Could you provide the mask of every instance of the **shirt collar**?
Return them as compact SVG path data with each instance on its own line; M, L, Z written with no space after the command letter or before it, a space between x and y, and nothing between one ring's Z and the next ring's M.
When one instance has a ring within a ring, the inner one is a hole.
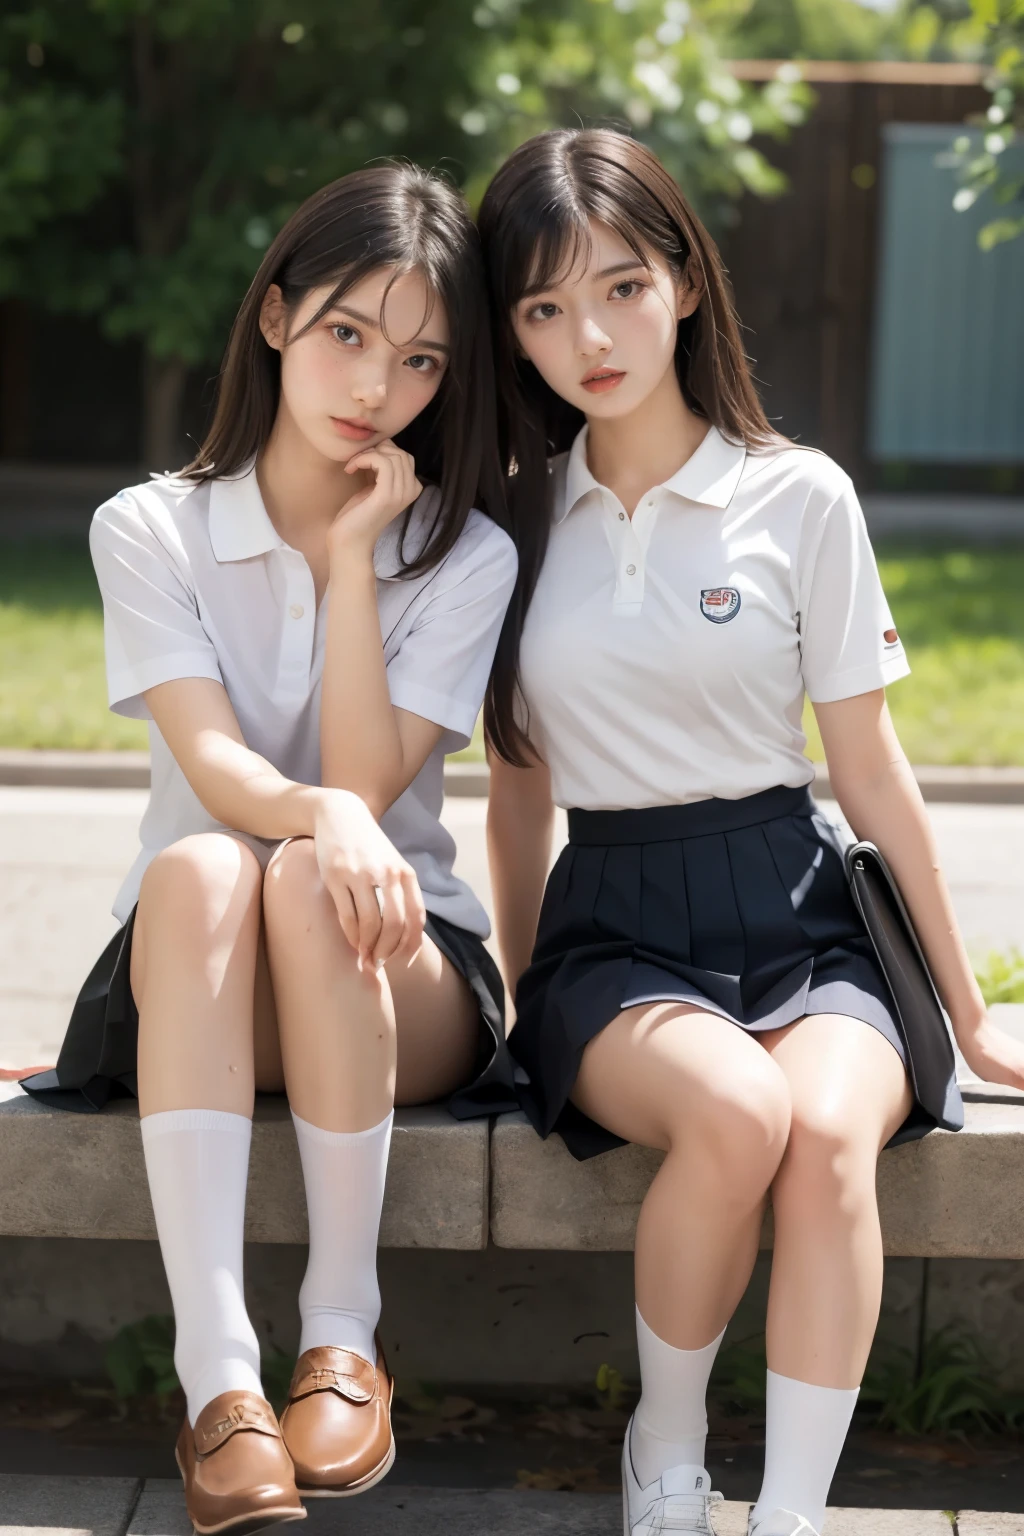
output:
M219 563L241 561L289 547L274 528L262 499L253 461L238 477L210 481L209 532L214 555ZM404 568L403 557L411 561L420 550L430 529L437 491L428 486L416 503L403 549L401 535L405 520L401 513L385 527L377 541L373 557L375 572L380 580L395 580L401 577Z
M241 475L228 479L215 479L210 482L209 533L214 554L219 563L239 561L263 555L284 544L271 522L264 505L257 480L254 460Z
M740 481L746 457L745 445L730 443L713 424L700 445L682 467L660 487L686 500L720 509L728 507ZM560 521L590 491L601 488L586 464L587 429L585 425L574 440L567 462L564 504L555 521Z

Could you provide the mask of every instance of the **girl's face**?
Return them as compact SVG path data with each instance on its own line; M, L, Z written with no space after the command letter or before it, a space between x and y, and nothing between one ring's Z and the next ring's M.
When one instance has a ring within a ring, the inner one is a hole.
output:
M528 294L517 303L511 319L519 347L555 393L591 418L611 419L626 416L639 408L669 376L673 377L678 322L696 309L700 291L682 282L660 255L652 254L650 268L639 262L624 240L605 224L591 220L591 250L555 286Z
M449 327L443 304L434 297L420 271L404 272L386 291L393 269L381 268L348 289L308 332L299 334L329 296L328 286L310 291L290 313L276 284L268 290L261 313L261 330L269 345L281 352L281 392L278 413L288 416L306 440L332 461L343 464L361 450L397 435L425 408L440 388L449 357Z

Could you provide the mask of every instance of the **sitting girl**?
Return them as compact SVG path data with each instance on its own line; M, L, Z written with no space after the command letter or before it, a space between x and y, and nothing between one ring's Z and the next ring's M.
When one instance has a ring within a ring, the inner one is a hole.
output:
M56 1071L26 1081L28 1092L71 1109L99 1110L112 1093L138 1093L147 1173L176 1322L175 1362L189 1410L176 1450L197 1531L251 1530L304 1516L300 1496L357 1494L392 1466L391 1383L376 1333L380 1305L375 1256L394 1106L447 1098L458 1115L513 1105L500 978L483 945L488 921L473 893L452 873L454 844L440 823L444 755L470 740L516 571L515 547L501 527L504 491L493 426L493 379L477 236L460 195L444 181L409 166L385 166L346 177L310 197L272 243L234 322L210 436L186 470L122 492L96 513L90 543L104 602L110 706L150 722L153 791L141 828L142 850L114 906L123 926L82 988ZM257 1340L242 1297L243 1225L254 1091L287 1092L298 1138L309 1214L310 1258L300 1293L301 1353L280 1427L262 1393Z
M1024 1049L991 1025L964 951L919 791L893 732L883 689L908 672L850 479L828 459L777 437L754 391L717 250L665 169L643 145L606 130L542 134L516 151L493 179L479 214L499 336L505 444L522 574L497 662L487 718L493 757L489 833L499 937L518 1012L510 1051L529 1076L523 1104L541 1135L557 1130L578 1158L633 1140L667 1153L641 1209L636 1238L636 1303L642 1394L623 1449L624 1533L711 1530L713 1498L705 1466L705 1387L724 1329L749 1281L770 1189L776 1238L769 1305L766 1469L750 1528L756 1536L816 1536L877 1321L883 1270L874 1167L884 1144L963 1116L955 1081L929 1103L915 1103L891 997L847 887L836 833L813 803L801 720L805 689L815 709L838 802L859 837L876 842L898 878L966 1059L982 1078L1024 1087ZM569 842L544 889L555 802L569 810Z

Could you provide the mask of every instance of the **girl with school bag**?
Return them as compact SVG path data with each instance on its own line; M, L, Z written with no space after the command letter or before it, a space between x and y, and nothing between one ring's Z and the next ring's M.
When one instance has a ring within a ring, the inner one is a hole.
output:
M175 1362L189 1409L176 1450L197 1532L248 1531L304 1517L302 1497L355 1495L381 1479L392 1465L391 1381L380 1345L376 1247L394 1106L443 1099L461 1116L514 1105L500 978L484 947L488 921L476 897L453 873L454 844L440 823L445 754L469 742L518 563L505 521L494 425L493 375L478 239L462 198L448 183L411 166L388 165L351 175L317 192L294 214L268 250L232 328L211 433L185 470L121 492L95 514L90 544L103 598L110 704L119 713L149 720L153 781L138 857L114 905L122 926L82 989L56 1070L25 1081L36 1098L80 1111L100 1111L111 1095L138 1094L147 1173L176 1322ZM302 1161L310 1230L309 1263L299 1296L301 1351L280 1425L261 1389L258 1343L242 1297L243 1224L254 1092L287 1091Z
M517 149L492 180L479 214L496 331L501 433L521 570L495 664L486 713L492 769L488 830L498 936L518 1015L509 1045L523 1075L522 1104L541 1136L556 1130L579 1159L631 1140L666 1152L641 1209L636 1237L636 1321L643 1391L623 1444L623 1536L713 1531L715 1494L705 1467L706 1387L723 1332L751 1276L769 1190L776 1224L768 1319L766 1467L750 1536L817 1536L877 1321L883 1268L874 1172L881 1147L963 1119L949 1048L945 1081L917 1069L867 930L850 895L839 836L814 803L801 723L805 692L815 708L837 801L858 838L872 841L893 870L965 1058L982 1079L1024 1087L1024 1049L991 1024L963 948L920 794L888 719L884 688L908 672L850 479L826 457L783 440L770 427L754 390L719 255L676 184L649 149L614 131L572 130L540 135ZM568 809L569 841L546 882L555 804Z

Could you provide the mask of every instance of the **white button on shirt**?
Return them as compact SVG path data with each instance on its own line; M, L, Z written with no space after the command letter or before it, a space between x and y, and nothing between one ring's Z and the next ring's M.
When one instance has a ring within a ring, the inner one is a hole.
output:
M526 619L520 665L530 735L550 767L555 802L564 807L611 809L685 803L710 797L739 798L779 785L802 786L814 778L801 723L804 694L820 704L883 687L910 671L884 596L859 503L849 478L823 454L791 447L752 452L728 442L713 426L683 469L641 501L630 520L612 491L596 482L586 463L586 428L552 466L555 517L546 558Z
M237 478L196 485L164 478L122 492L97 511L89 540L103 600L109 699L114 712L148 720L152 758L152 794L140 828L141 852L115 900L114 915L124 922L137 899L143 872L156 853L188 834L223 829L201 806L151 718L141 694L160 683L194 676L223 682L247 744L293 781L320 783L319 711L329 590L317 611L312 574L303 555L280 540L265 510L253 469ZM454 549L438 566L410 580L399 579L399 518L384 531L374 551L378 604L391 703L443 726L445 734L413 783L382 818L382 828L417 872L427 910L484 937L489 930L485 912L471 890L452 874L455 845L440 823L444 755L467 744L480 709L504 613L514 585L517 563L512 540L485 515L474 510ZM427 489L413 510L405 554L422 548L436 491ZM239 833L265 865L276 844Z

